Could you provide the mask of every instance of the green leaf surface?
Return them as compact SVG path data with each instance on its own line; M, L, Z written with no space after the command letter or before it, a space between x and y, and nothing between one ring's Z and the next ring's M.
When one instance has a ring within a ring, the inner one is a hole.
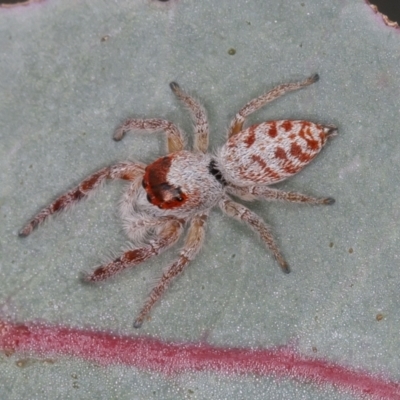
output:
M127 239L122 231L116 207L124 186L118 182L103 187L93 198L58 216L23 240L16 235L23 224L45 205L97 169L120 160L133 159L149 162L166 152L163 135L129 134L121 143L112 141L113 130L127 117L163 117L178 123L192 140L191 120L172 95L168 83L174 80L201 100L208 112L213 150L224 143L230 119L248 100L281 83L300 80L317 72L321 81L306 89L283 97L250 117L249 124L274 119L305 119L338 126L339 134L302 173L278 186L283 189L336 198L334 206L321 207L255 202L248 206L269 223L293 272L283 275L274 259L250 229L214 210L210 217L204 247L182 276L175 281L139 333L168 340L209 342L219 346L267 347L291 344L303 354L319 357L400 381L399 257L400 177L400 31L386 26L362 0L254 1L173 0L166 2L140 0L92 1L49 0L23 7L0 10L0 317L24 321L37 321L137 335L131 325L156 278L176 255L178 248L94 287L80 284L79 274L119 251ZM196 372L169 377L123 366L101 367L75 358L53 358L50 362L27 355L0 355L1 399L347 399L352 395L334 388L290 380Z

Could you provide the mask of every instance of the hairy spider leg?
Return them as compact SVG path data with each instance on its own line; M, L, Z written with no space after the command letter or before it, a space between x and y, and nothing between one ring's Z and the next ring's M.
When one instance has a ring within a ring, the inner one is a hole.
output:
M207 219L207 215L204 214L198 215L192 218L186 238L184 246L180 253L179 258L165 270L160 280L150 293L148 298L140 312L134 323L134 328L140 328L144 320L154 305L158 301L173 279L180 274L191 260L193 260L200 249L204 240L205 234L205 224Z
M19 236L24 237L28 236L38 225L42 223L50 216L56 213L63 211L72 206L81 200L86 198L104 182L108 179L114 180L119 179L130 181L134 181L138 176L144 173L145 165L140 163L124 162L103 168L91 175L81 182L78 186L57 198L56 200L42 210L32 219L23 228L19 233Z
M148 244L138 248L126 250L123 254L111 262L107 264L99 266L92 272L84 275L82 278L84 282L96 282L105 280L127 268L135 266L145 261L154 256L158 255L176 243L180 236L183 230L183 220L175 219L166 223L155 239L150 240Z
M203 106L193 98L183 91L180 87L177 82L171 82L170 87L173 92L176 96L188 109L194 122L194 128L195 132L194 141L194 150L199 152L206 153L208 148L209 140L209 126L206 112Z
M167 151L170 153L183 150L185 146L184 136L180 129L173 123L167 120L161 119L128 119L114 132L113 139L116 141L120 141L128 131L144 131L150 133L154 133L162 131L165 131L167 138Z
M297 90L303 88L312 84L319 80L319 74L314 74L308 78L303 81L295 83L282 84L276 87L264 94L250 101L241 109L239 111L231 122L229 129L228 137L235 135L241 131L242 131L244 122L248 116L261 108L268 103L280 97L288 92Z
M263 199L269 201L277 201L315 205L329 205L334 204L335 200L331 197L323 198L318 198L310 196L297 192L288 192L277 189L274 189L267 186L250 186L246 187L230 186L226 190L231 194L241 198L244 200L251 201L255 199Z
M220 209L229 216L244 222L250 226L253 230L259 234L261 238L273 254L283 271L283 272L288 273L290 272L289 266L283 257L275 240L267 224L257 215L246 207L233 201L229 197L225 196L219 202Z

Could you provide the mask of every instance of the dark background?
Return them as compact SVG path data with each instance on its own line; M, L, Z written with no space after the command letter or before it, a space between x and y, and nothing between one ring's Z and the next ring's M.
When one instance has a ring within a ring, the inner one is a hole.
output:
M387 15L390 20L395 21L400 25L400 0L370 0L370 3L376 5L381 13Z

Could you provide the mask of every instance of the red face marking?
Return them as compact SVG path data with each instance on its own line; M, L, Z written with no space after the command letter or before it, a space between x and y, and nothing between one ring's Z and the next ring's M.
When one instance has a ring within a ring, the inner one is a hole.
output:
M180 187L175 187L167 182L167 175L171 166L172 158L170 155L159 159L146 167L142 184L144 189L146 190L148 201L152 204L162 209L169 209L181 206L187 200L187 196L182 192Z

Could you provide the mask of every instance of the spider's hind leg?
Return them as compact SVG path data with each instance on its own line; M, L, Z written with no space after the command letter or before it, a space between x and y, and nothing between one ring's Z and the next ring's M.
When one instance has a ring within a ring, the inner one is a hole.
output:
M229 129L228 138L238 133L242 130L247 117L251 114L258 110L268 103L280 97L288 92L297 90L303 88L312 84L319 80L319 74L313 74L308 78L300 82L282 84L276 87L264 94L250 101L241 109L239 111L231 122Z
M255 199L263 199L269 201L278 201L316 205L331 205L335 203L334 199L330 197L322 198L318 198L310 196L297 192L287 192L282 190L271 188L267 186L254 186L244 187L228 186L227 191L231 194L241 198L244 200L251 201Z
M219 202L220 209L229 216L246 223L256 232L260 235L261 238L270 250L279 264L283 272L288 273L290 272L289 266L281 253L277 244L268 226L261 218L244 206L231 200L225 195Z

